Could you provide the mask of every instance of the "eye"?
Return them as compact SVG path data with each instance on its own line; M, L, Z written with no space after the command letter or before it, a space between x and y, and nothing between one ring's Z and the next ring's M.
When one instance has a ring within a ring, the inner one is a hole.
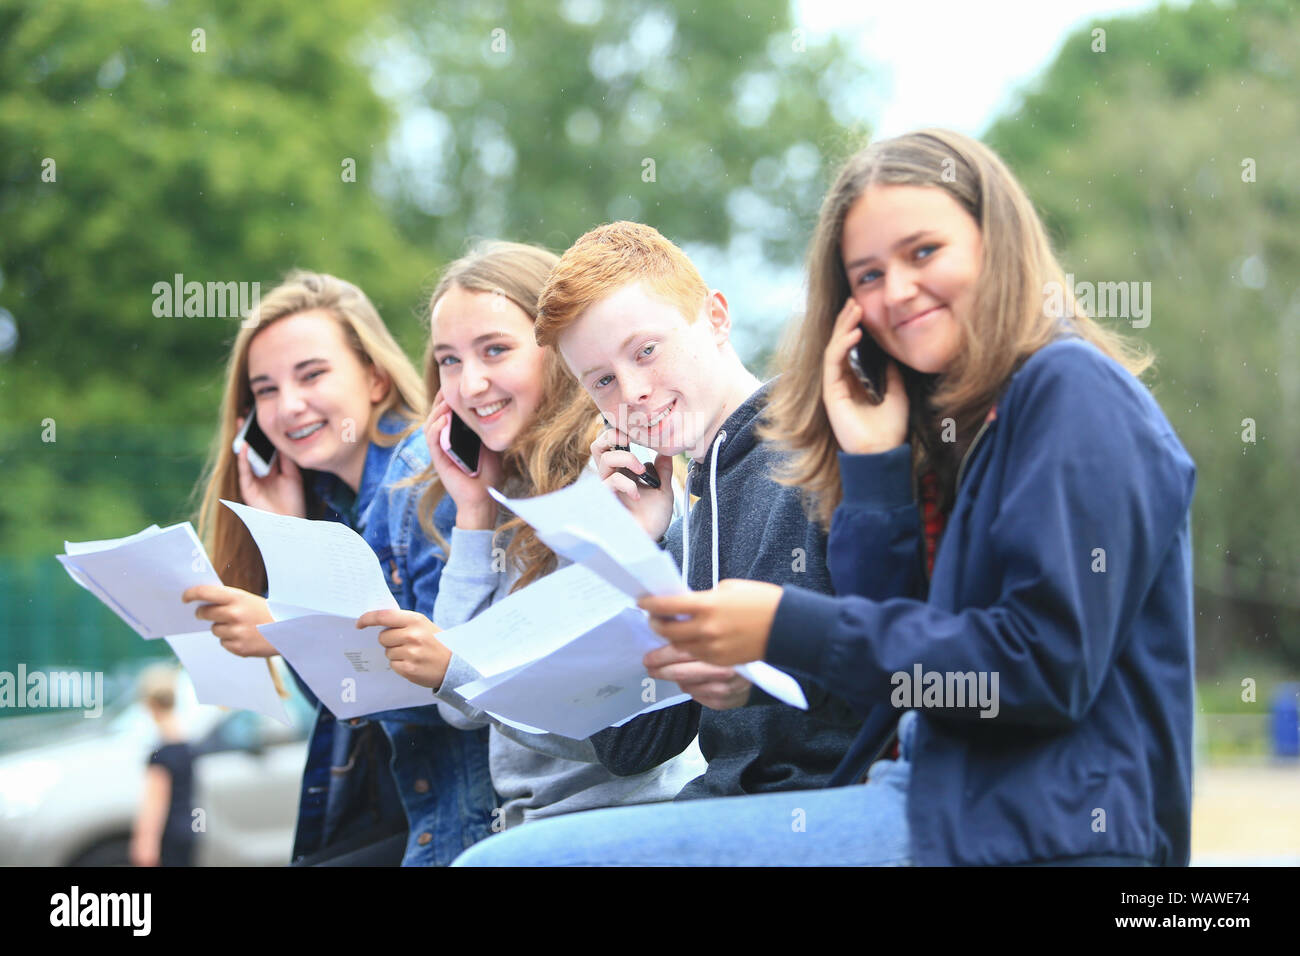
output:
M656 347L656 343L650 343L639 350L639 356L644 357L649 357L654 351Z
M857 281L858 286L874 281L882 274L879 269L870 269L863 272L859 277Z
M917 248L914 253L914 258L929 258L930 255L922 256L922 253L932 253L939 248L939 244L930 243Z
M308 372L304 377L304 381L311 381L325 373L326 369L318 369Z
M496 357L505 352L510 351L509 347L501 344L493 344L486 347L485 352L489 357Z
M255 399L260 399L273 393L275 390L275 386L266 386L258 389L253 392Z
M593 383L593 387L598 389L603 387L613 380L613 375L606 374L598 379Z
M438 360L439 367L448 367L453 363L459 363L459 359L451 355L445 355Z

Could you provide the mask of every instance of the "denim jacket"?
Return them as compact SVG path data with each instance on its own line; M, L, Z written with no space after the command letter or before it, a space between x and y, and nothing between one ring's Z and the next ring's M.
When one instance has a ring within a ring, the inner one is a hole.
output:
M299 679L307 698L317 705L317 716L308 749L293 854L295 860L320 850L354 829L387 821L397 830L404 821L409 832L403 865L446 865L471 845L491 834L492 809L499 804L489 776L487 727L466 731L445 723L430 695L430 705L382 712L348 720L337 720ZM356 494L332 474L317 473L311 486L325 513L315 516L341 521L359 532L376 553L396 602L405 610L434 604L445 555L422 531L417 516L421 486L393 487L395 483L420 473L431 460L423 434L418 429L395 446L370 445L359 490ZM367 735L382 732L390 756L388 772L375 765L376 748L361 745ZM455 519L454 503L447 496L434 515L435 524L448 536ZM406 423L391 413L380 422L380 429L389 434L400 432Z

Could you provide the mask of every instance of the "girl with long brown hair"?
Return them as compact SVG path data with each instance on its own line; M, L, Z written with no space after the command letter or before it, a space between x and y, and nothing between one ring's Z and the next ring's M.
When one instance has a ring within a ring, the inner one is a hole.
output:
M257 629L272 620L263 594L268 583L260 554L242 522L219 502L224 498L289 516L338 520L359 531L376 551L398 605L408 607L436 590L443 563L443 553L423 536L411 533L416 491L393 486L400 474L415 475L429 463L420 426L426 404L418 375L367 297L356 286L330 275L296 271L264 298L246 318L232 346L220 420L198 514L199 531L225 586L192 588L183 597L201 603L196 612L229 651L241 656L274 656L276 652ZM293 858L297 864L392 863L443 864L488 832L494 799L486 764L486 734L465 734L443 722L434 703L340 722L304 683L301 687L317 710L304 776ZM231 439L251 414L275 450L270 472L259 479L249 466L247 445L235 456Z

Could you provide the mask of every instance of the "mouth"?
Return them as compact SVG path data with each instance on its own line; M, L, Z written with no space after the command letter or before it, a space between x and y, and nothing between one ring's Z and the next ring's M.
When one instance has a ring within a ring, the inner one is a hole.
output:
M510 404L511 399L503 399L490 404L474 407L472 410L480 423L489 424L500 419L506 406Z
M320 421L293 431L286 431L287 437L296 442L305 440L324 428L326 423L325 421Z
M674 400L667 405L649 419L647 423L647 429L654 428L662 422L671 414L675 407L676 400Z
M932 314L943 306L936 306L912 316L892 327L894 331L903 328L916 322Z

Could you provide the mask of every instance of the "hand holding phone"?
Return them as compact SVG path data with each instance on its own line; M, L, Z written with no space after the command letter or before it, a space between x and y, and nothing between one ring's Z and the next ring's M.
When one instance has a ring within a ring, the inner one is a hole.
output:
M870 336L860 306L850 297L837 317L824 352L822 391L823 404L837 442L843 451L853 454L868 454L888 451L904 443L907 438L909 401L899 368Z
M626 436L611 426L600 433L590 447L601 480L619 495L624 504L633 514L642 528L654 539L662 537L672 520L674 499L671 483L660 478L661 473L671 477L672 459L666 455L658 455L654 463L643 463L630 451Z
M482 444L481 438L454 412L439 392L434 398L432 410L424 426L424 433L428 443L431 459L448 494L453 498L457 508L456 526L463 529L493 529L496 525L498 510L496 503L487 492L488 487L500 487L503 478L500 454Z
M250 414L247 420L240 420L238 436L232 446L237 456L237 466L240 497L245 504L265 511L287 516L306 517L306 505L301 472L291 458L278 454Z

